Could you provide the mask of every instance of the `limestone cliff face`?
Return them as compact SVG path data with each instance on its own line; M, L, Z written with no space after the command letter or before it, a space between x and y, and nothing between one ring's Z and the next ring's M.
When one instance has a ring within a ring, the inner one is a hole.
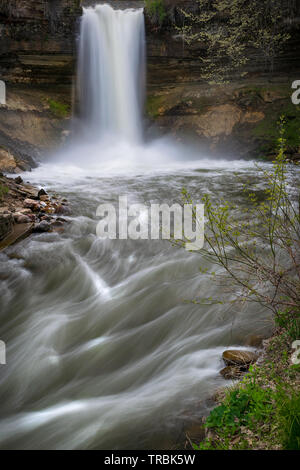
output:
M78 0L0 0L0 79L6 81L7 95L6 105L0 106L0 170L10 172L18 172L29 169L39 160L42 154L59 144L68 126L67 117L71 114L72 82L76 52L76 36L78 32L79 20L82 11Z
M291 104L292 82L300 78L300 4L295 4L297 13L286 26L292 38L286 44L283 53L275 59L272 72L267 68L264 60L256 51L250 50L246 53L250 59L244 71L247 73L243 80L233 75L228 85L216 85L210 86L201 79L204 64L199 60L202 44L196 43L187 47L175 26L182 26L184 19L181 9L197 13L198 3L190 0L164 0L165 16L162 22L157 16L146 14L147 43L148 51L148 89L147 112L153 127L158 126L160 130L173 133L181 141L187 134L198 142L206 152L220 154L229 153L244 156L274 155L277 132L276 123L281 113L287 114L289 135L295 134L300 127L300 111L297 106ZM289 144L289 155L299 155L300 139L291 138Z
M0 77L7 82L22 83L63 83L72 76L75 51L75 39L78 28L78 19L81 15L80 0L74 0L14 0L10 1L0 0L0 39L1 43L0 62Z

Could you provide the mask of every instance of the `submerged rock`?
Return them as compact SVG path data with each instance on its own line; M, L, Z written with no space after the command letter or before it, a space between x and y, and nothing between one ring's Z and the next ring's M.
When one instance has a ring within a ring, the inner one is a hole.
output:
M256 362L258 358L258 355L250 351L238 350L226 350L225 352L224 350L222 357L224 361L227 366L236 365L249 365Z

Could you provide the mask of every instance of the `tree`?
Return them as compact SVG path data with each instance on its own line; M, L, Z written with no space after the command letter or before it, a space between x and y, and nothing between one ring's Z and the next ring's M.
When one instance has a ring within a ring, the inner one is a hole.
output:
M201 51L200 56L203 66L202 78L212 82L221 82L226 80L234 73L238 73L242 76L246 74L245 67L249 60L249 53L252 48L264 59L267 68L273 69L275 58L281 51L284 44L290 37L287 31L287 20L291 18L297 6L293 0L196 0L199 8L197 14L181 9L185 24L178 28L186 44L198 43Z
M217 205L213 203L209 195L203 196L206 220L205 229L205 247L199 253L207 260L221 268L222 273L218 276L211 274L215 281L222 281L224 274L231 279L230 289L235 295L234 302L243 301L257 302L272 310L278 324L287 328L292 336L296 338L300 332L300 200L298 172L294 170L296 177L294 182L285 157L284 118L280 122L279 152L271 170L259 168L263 174L266 186L262 195L244 186L251 207L244 209L226 201L220 201ZM194 204L187 191L183 190L184 203ZM182 247L187 242L178 240L175 244ZM203 299L202 301L219 302L220 299ZM199 223L196 218L194 210L194 222Z

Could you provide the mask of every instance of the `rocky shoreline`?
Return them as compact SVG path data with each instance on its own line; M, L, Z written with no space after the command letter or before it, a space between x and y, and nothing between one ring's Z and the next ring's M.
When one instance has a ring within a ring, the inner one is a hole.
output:
M14 178L10 178L0 173L0 250L1 250L27 236L33 233L39 233L57 231L63 231L64 224L67 220L63 216L70 216L70 209L66 199L60 199L55 196L51 196L42 188L38 188L28 183L24 182L21 176Z

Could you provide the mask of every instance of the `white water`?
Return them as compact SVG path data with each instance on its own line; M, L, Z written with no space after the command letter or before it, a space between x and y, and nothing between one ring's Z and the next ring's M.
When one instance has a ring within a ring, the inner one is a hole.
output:
M141 140L142 134L141 114L145 82L145 38L143 10L114 10L108 5L99 5L94 8L86 8L82 17L78 66L78 93L80 102L81 120L92 136L98 138L107 134L135 142Z
M0 448L71 449L106 449L169 448L181 441L185 426L201 416L207 410L206 401L216 389L226 383L220 375L222 351L231 346L243 347L248 335L268 333L270 325L262 308L251 305L232 306L232 304L201 306L185 301L196 298L220 296L220 289L212 283L208 274L200 274L200 265L215 272L215 267L205 265L200 255L174 249L167 241L125 241L101 240L96 237L96 209L99 204L109 202L117 203L117 196L127 194L130 203L173 203L179 200L182 187L188 188L195 201L208 192L214 197L222 196L241 205L245 204L242 194L242 182L257 182L261 177L252 162L217 160L190 155L187 149L164 140L145 145L141 140L140 85L144 74L137 71L143 68L143 20L141 11L114 12L106 5L87 10L83 18L80 48L79 79L83 131L77 142L23 178L46 187L49 191L68 198L73 212L63 234L54 233L35 235L0 254L0 338L7 343L7 366L0 368ZM225 287L224 297L232 299ZM235 170L243 181L237 182Z

